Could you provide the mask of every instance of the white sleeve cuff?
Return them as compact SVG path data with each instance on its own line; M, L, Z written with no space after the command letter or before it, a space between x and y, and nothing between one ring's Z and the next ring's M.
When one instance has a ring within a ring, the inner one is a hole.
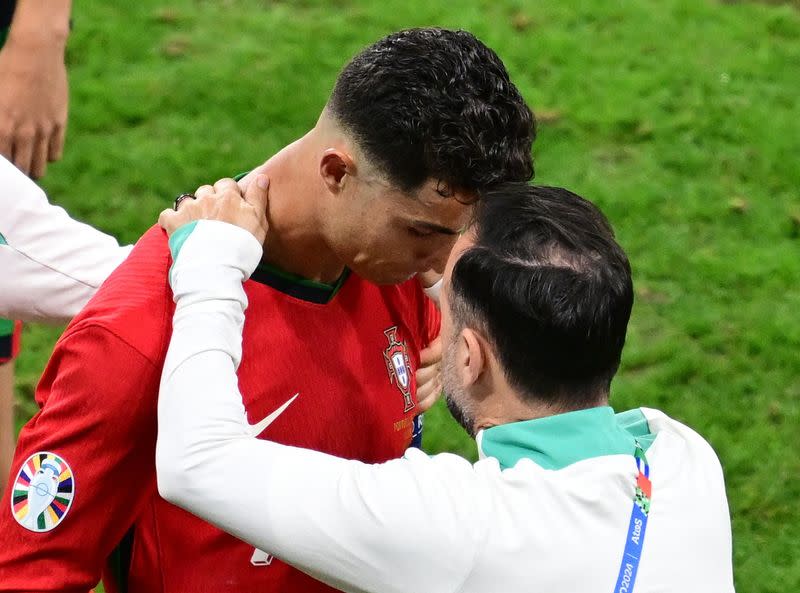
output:
M201 220L184 225L173 234L169 242L174 264L170 271L170 279L175 301L179 306L216 299L232 299L239 300L242 282L248 279L259 263L263 255L263 247L251 233L237 226L219 221Z

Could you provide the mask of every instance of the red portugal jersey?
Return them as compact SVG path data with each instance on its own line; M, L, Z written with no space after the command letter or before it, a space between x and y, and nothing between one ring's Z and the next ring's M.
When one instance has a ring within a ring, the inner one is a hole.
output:
M331 590L281 562L160 499L157 493L154 461L158 383L170 335L174 305L166 276L171 262L164 231L154 227L141 239L128 259L116 270L61 337L35 394L41 410L21 431L9 483L0 507L0 592L87 592L103 574L107 591L135 593L312 592ZM378 287L353 274L345 275L336 287L313 284L261 267L245 285L249 303L243 337L243 357L238 376L248 417L255 430L272 420L266 433L271 440L374 463L400 456L412 441L416 412L414 372L419 363L419 352L438 332L439 314L414 280L398 286ZM247 474L229 488L249 488Z

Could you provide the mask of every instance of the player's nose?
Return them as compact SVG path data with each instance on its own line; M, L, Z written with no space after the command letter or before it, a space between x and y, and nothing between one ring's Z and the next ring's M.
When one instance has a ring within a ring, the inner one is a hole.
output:
M442 242L441 246L430 254L422 271L433 270L440 274L443 273L445 266L456 240L455 236Z

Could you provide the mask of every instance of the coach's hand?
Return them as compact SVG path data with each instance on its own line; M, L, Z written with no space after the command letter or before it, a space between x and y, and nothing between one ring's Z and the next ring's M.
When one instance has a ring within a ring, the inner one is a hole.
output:
M216 220L236 225L250 232L262 245L266 238L268 228L267 215L269 179L264 175L258 175L254 183L250 183L243 195L237 183L232 179L222 179L212 186L208 185L200 187L195 194L196 199L185 199L180 202L177 210L171 209L164 210L159 217L159 223L166 231L169 236L180 227L195 220Z

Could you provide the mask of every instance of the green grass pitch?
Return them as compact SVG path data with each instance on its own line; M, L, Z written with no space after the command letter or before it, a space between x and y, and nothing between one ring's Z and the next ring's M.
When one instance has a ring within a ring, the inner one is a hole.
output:
M657 407L694 427L714 444L724 467L733 518L736 588L743 592L780 593L800 590L800 455L800 197L800 100L800 3L670 0L651 2L476 0L468 2L320 0L76 0L68 55L71 107L65 160L51 167L43 184L54 200L76 215L128 242L135 240L178 193L255 165L312 126L340 66L361 47L391 31L411 26L436 25L470 29L498 52L541 121L535 152L538 182L565 186L597 202L609 216L633 263L637 298L622 368L613 388L612 403L618 410L640 405ZM35 413L33 390L60 328L27 327L17 386L19 424ZM439 405L427 417L426 447L431 451L452 450L474 457L473 446Z

